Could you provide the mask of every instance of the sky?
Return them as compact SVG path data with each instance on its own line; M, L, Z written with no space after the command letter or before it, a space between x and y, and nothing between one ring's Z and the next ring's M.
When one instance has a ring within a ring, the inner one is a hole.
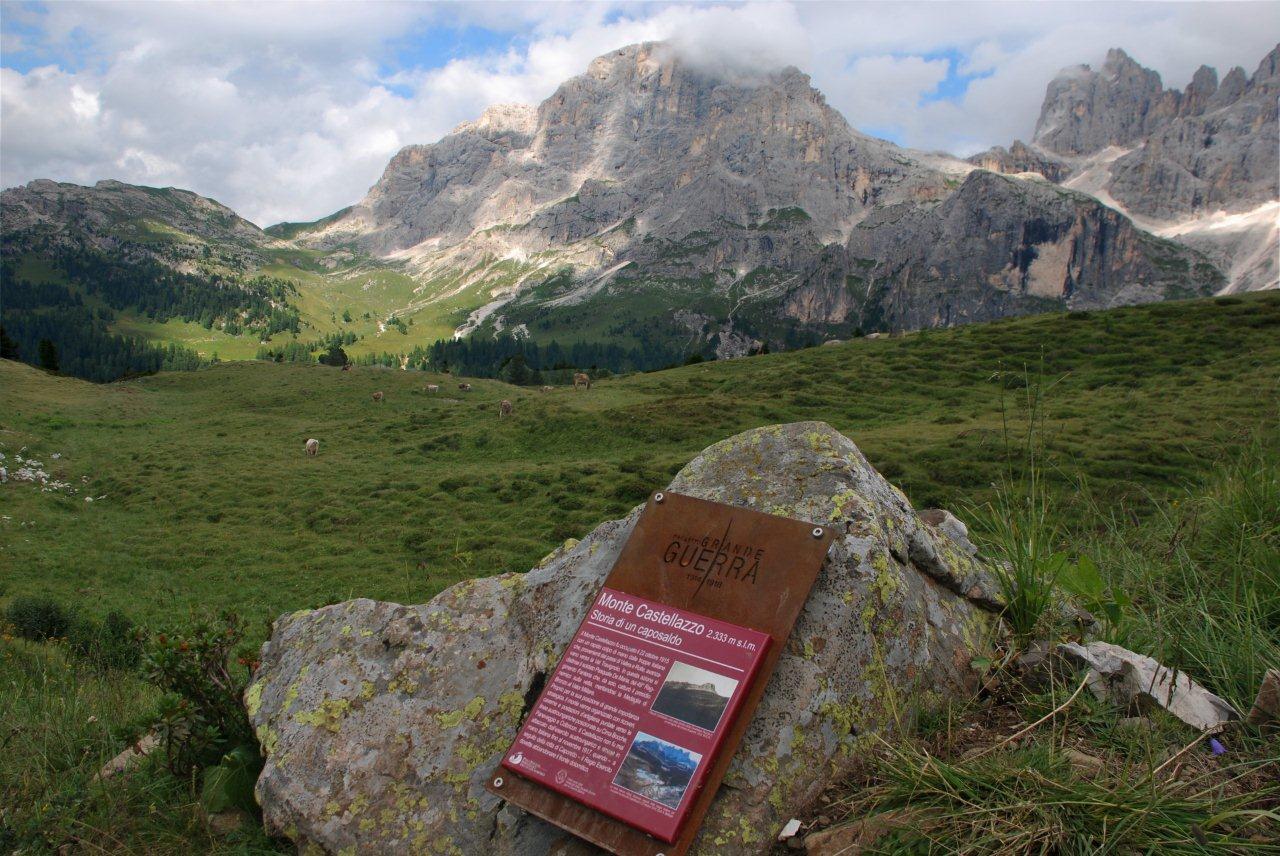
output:
M85 184L108 178L146 185L183 187L216 199L259 225L316 219L360 200L401 146L435 141L492 103L539 103L597 55L640 40L673 39L687 56L727 69L762 70L789 65L799 66L854 127L910 147L965 155L1031 135L1047 82L1063 67L1080 63L1100 65L1109 47L1118 46L1162 75L1166 85L1183 88L1202 62L1224 73L1236 64L1250 73L1280 38L1280 2L1232 3L959 3L559 3L17 2L0 0L0 184L8 188L39 177Z

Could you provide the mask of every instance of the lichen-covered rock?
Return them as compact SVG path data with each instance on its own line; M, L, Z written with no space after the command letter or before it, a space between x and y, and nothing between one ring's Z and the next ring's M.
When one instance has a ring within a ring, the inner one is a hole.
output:
M361 599L279 618L244 700L268 758L257 788L267 826L309 850L339 853L537 854L591 852L546 824L502 803L482 787L547 678L637 520L639 508L622 520L605 523L575 545L566 545L528 572L462 582L424 605L406 606ZM856 762L872 732L893 732L919 708L974 689L970 661L985 650L996 621L989 610L996 596L967 543L921 521L904 496L873 469L852 442L824 423L809 422L751 430L710 447L678 473L669 490L836 527L840 533L706 820L695 850L706 853L766 853L785 821L810 809L824 788Z

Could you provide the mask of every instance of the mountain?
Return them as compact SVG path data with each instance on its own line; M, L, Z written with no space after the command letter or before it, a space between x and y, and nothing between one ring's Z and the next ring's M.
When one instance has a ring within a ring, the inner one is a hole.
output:
M396 155L362 201L317 221L258 228L217 203L186 191L101 182L92 189L40 180L2 195L5 275L70 282L68 253L92 255L89 266L153 265L198 279L189 289L218 297L185 302L180 313L126 289L115 297L111 331L189 342L200 352L249 357L260 344L279 357L311 359L316 349L338 343L356 356L493 373L521 348L529 365L566 363L629 370L659 367L694 355L727 357L871 332L960 324L1062 308L1089 309L1255 287L1274 281L1274 260L1264 252L1275 232L1274 150L1276 54L1249 78L1235 69L1220 83L1205 69L1183 93L1162 89L1159 77L1116 50L1100 72L1074 67L1050 83L1034 139L964 160L902 148L856 131L795 68L749 74L710 70L661 43L645 43L602 55L538 106L496 105L434 144L409 146ZM227 299L266 277L269 290L255 308ZM293 322L266 324L267 310L292 315ZM87 281L67 286L81 294L93 290Z
M1146 230L1206 252L1227 275L1230 291L1276 286L1280 279L1276 264L1280 228L1280 127L1277 122L1277 100L1280 96L1280 44L1265 57L1251 76L1236 66L1220 82L1216 70L1202 65L1184 91L1164 88L1159 74L1140 65L1122 50L1112 49L1099 71L1083 65L1064 70L1049 84L1031 144L1016 141L1008 150L997 148L968 159L971 163L1003 172L1035 172L1064 185L1090 194L1131 217Z
M366 198L340 216L295 233L299 241L319 248L350 247L405 259L422 279L439 285L436 300L467 293L477 308L459 331L510 332L539 339L583 337L618 341L683 341L685 348L732 356L767 342L776 347L853 332L971 321L1068 306L1084 308L1212 292L1225 282L1208 261L1187 249L1138 237L1131 221L1080 193L1064 199L1031 180L990 182L961 160L907 150L857 132L795 68L748 76L713 75L662 44L641 44L603 55L538 107L498 106L431 146L411 146L398 153ZM985 231L979 215L967 222L979 232L957 234L965 205L974 215L998 202L1001 229ZM918 245L925 234L945 240L927 253L950 263L925 263ZM988 252L969 253L975 235L994 244ZM1113 246L1104 239L1113 233L1125 237ZM1105 236L1091 247L1080 241Z
M90 187L37 179L23 187L6 190L0 198L0 231L4 236L4 250L9 254L38 241L56 249L93 249L115 253L160 258L180 268L194 269L194 261L215 258L227 268L245 270L262 261L255 249L269 239L260 229L221 204L184 189L140 187L108 179Z
M64 356L62 370L99 381L135 372L196 364L214 357L251 358L263 348L310 359L312 352L331 340L349 346L362 340L379 343L367 351L405 352L405 335L392 323L396 312L410 302L417 285L394 260L380 260L347 251L317 252L266 232L217 202L182 189L144 187L104 180L91 187L39 180L0 193L0 286L4 288L3 323L7 334L18 341L22 358L34 360L40 339L50 339ZM451 325L424 328L425 337L448 336ZM171 345L181 346L183 353L170 356Z

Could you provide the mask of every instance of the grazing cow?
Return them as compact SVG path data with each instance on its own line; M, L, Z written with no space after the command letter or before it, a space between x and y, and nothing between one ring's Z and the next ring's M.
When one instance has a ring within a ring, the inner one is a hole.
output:
M499 418L511 416L513 412L513 405L511 401L505 399L500 402L499 409Z
M439 385L434 384L430 384L425 386L425 391L429 393L437 393L440 389Z
M379 403L383 402L384 398L384 393L381 391L377 391L372 394L372 401Z
M554 387L547 385L541 387L541 392L549 392L553 391Z
M469 383L459 383L458 386L459 390L464 392L468 392L472 390L472 385Z
M316 439L312 438L307 440L304 447L307 456L314 457L318 455L319 441Z
M577 372L573 376L573 382L575 390L579 389L580 384L585 386L586 390L590 390L592 382L590 377L587 373Z
M342 371L347 372L351 370L351 364L349 363L345 363L342 367Z

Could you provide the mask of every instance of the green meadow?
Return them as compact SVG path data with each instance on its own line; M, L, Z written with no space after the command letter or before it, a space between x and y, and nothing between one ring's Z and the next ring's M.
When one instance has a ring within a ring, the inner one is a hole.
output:
M597 382L589 393L561 387L549 392L473 379L474 392L462 393L448 376L380 369L241 362L105 385L52 376L18 363L0 362L0 453L35 458L76 491L43 491L14 481L3 487L0 557L9 567L5 594L48 593L96 612L118 607L147 620L167 620L194 607L234 607L262 622L284 612L354 595L420 602L462 578L526 569L564 540L624 513L708 444L755 425L821 419L847 434L919 506L962 507L986 499L1007 452L1006 421L1020 419L1016 398L1029 377L1048 387L1043 434L1051 482L1069 499L1063 513L1078 517L1080 484L1137 515L1154 499L1211 471L1226 448L1275 417L1280 370L1280 294L1046 316L715 363ZM305 458L302 443L311 436L321 441L318 458ZM498 401L512 399L514 418L498 420Z
M119 611L150 629L182 627L202 613L232 608L250 619L247 641L256 647L277 615L355 596L421 603L461 579L529 568L558 545L630 510L707 445L750 427L801 420L825 420L847 435L918 507L947 506L963 519L989 499L1028 428L1027 387L1042 394L1035 436L1066 552L1094 558L1112 590L1126 592L1123 616L1105 627L1106 636L1185 670L1245 708L1266 664L1280 661L1280 294L1266 293L1084 313L1060 313L600 380L590 391L526 389L478 379L467 393L449 376L396 370L239 362L99 386L0 360L0 450L11 479L0 487L0 610L28 596L49 596L84 617ZM896 835L888 852L1070 853L1229 852L1262 852L1280 829L1276 747L1251 732L1233 733L1222 761L1196 756L1172 785L1156 768L1195 736L1159 715L1150 733L1120 733L1124 713L1084 701L1027 740L966 762L975 731L963 723L1034 722L1065 700L1071 686L1015 696L1007 688L922 719L910 740L870 755L865 776L832 797L827 820L923 807L933 823ZM161 694L133 672L103 674L73 658L68 646L14 639L0 618L0 850L31 852L257 853L281 847L251 826L229 835L217 834L198 811L199 782L179 780L158 767L107 786L92 781L98 767L148 726ZM1060 754L1070 744L1107 759L1110 777L1085 776ZM56 487L17 480L18 457L38 461ZM992 806L980 823L970 811L975 800ZM502 399L514 402L513 418L497 418ZM306 439L319 439L319 456L304 456Z

